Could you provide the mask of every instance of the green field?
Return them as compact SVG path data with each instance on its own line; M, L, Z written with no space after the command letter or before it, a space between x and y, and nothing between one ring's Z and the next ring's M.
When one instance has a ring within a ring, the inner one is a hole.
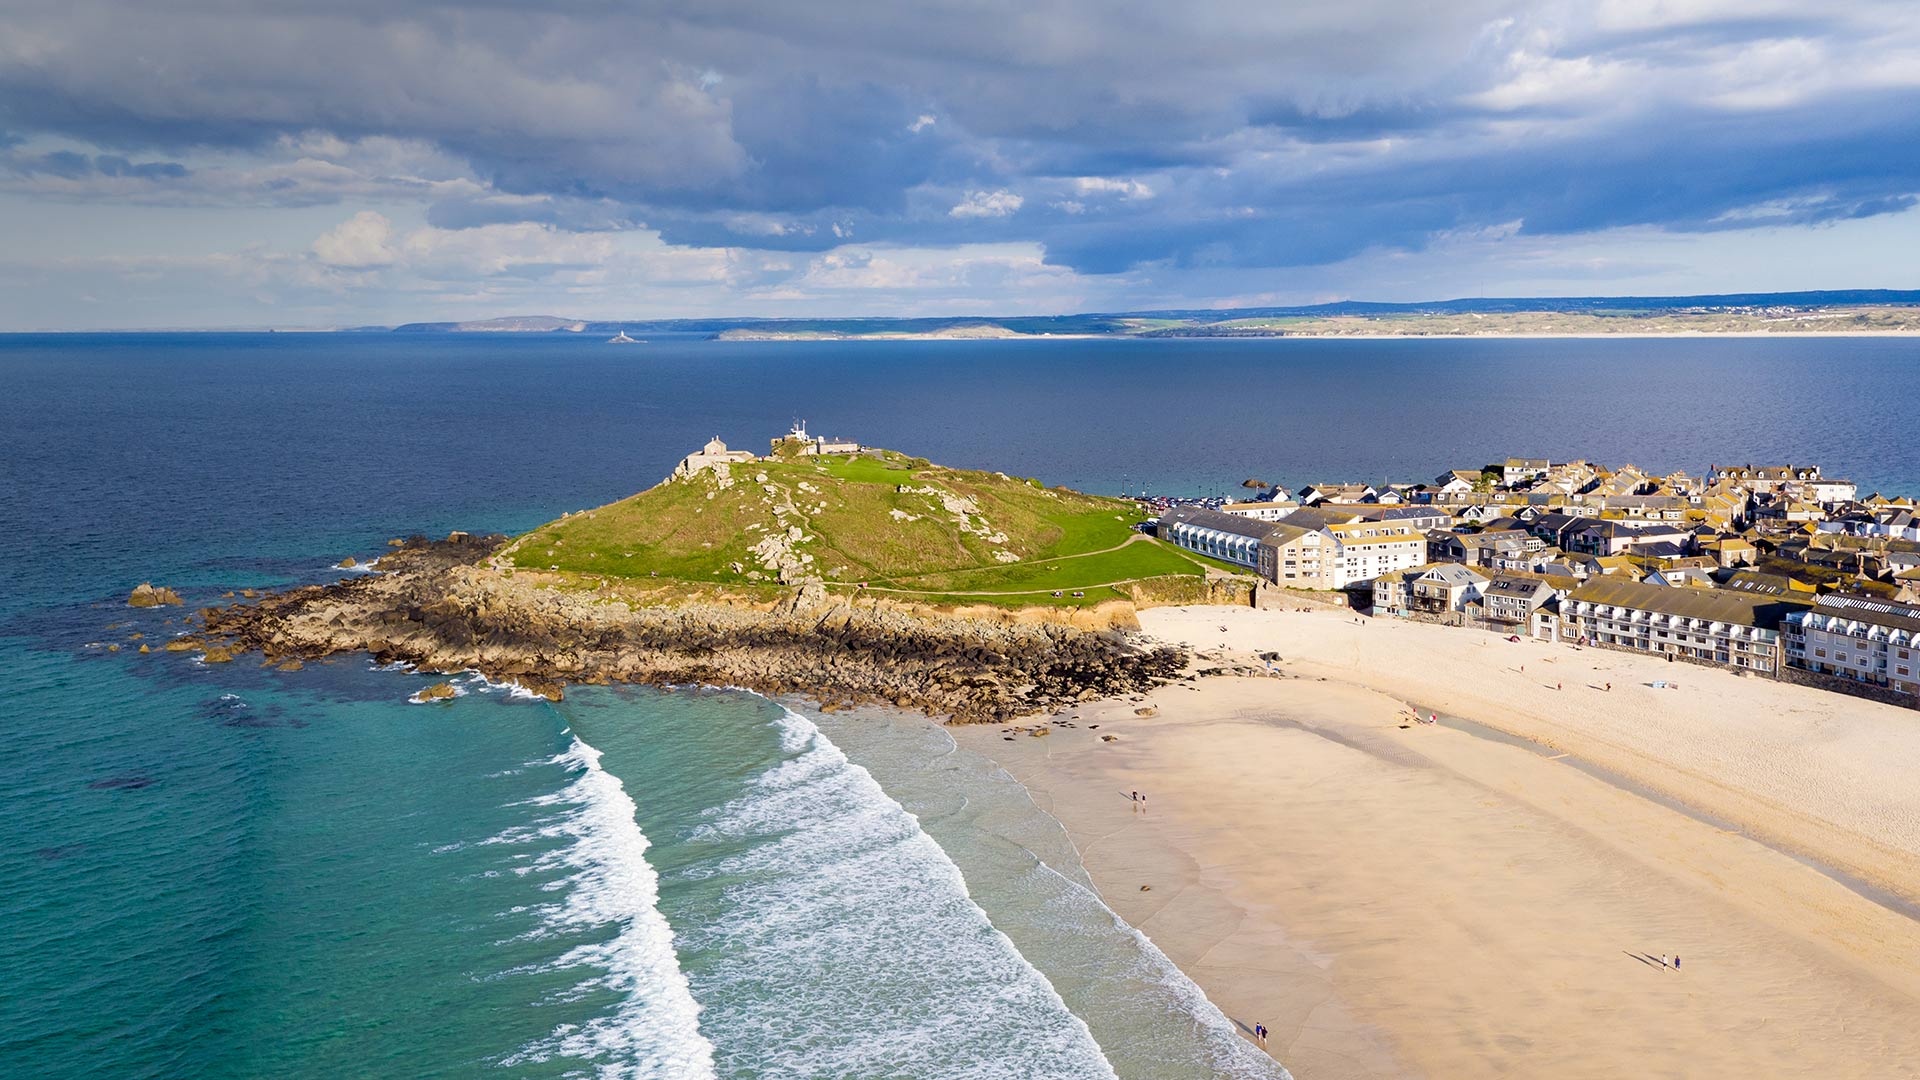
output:
M1143 516L1132 502L1088 495L994 472L949 469L887 450L866 453L733 464L724 477L711 470L669 481L625 500L548 523L516 541L506 552L514 567L654 586L682 583L754 589L811 578L853 590L862 584L894 598L948 602L1084 604L1125 594L1109 586L1151 578L1201 578L1207 561L1143 535L1134 528Z

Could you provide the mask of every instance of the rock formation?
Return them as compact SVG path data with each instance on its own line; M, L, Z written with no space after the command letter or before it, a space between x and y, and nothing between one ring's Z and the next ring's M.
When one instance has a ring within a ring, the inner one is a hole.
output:
M256 603L204 609L205 635L232 651L257 650L273 661L364 650L382 662L402 661L438 673L473 669L557 699L561 682L732 685L771 694L803 693L830 705L889 704L969 722L1004 719L1093 699L1143 692L1176 676L1186 659L1178 650L1137 646L1119 632L902 609L884 600L835 599L815 581L794 589L776 606L696 601L637 607L590 592L559 591L482 565L505 539L499 536L431 542L415 538L382 561L384 574L267 595Z
M127 603L134 607L153 607L167 605L181 605L183 601L176 591L170 588L157 587L146 581L131 591Z

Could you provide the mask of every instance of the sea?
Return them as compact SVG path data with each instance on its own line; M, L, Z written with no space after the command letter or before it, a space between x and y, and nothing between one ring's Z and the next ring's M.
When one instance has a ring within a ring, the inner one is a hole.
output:
M1277 482L1415 480L1520 454L1701 471L1711 463L1815 463L1870 490L1919 492L1920 339L1311 340L728 343L668 335L624 347L564 334L115 334L0 337L0 1076L19 1077L1264 1078L1286 1073L1244 1038L1255 1017L1229 1017L1103 901L1065 834L1008 775L922 719L881 713L828 714L722 687L576 689L557 704L466 674L451 702L409 703L431 677L349 656L289 672L165 651L188 608L129 609L127 591L145 580L179 589L191 608L232 592L334 580L400 535L523 529L649 487L710 436L753 449L802 420L811 431L1102 493L1226 494L1248 478Z

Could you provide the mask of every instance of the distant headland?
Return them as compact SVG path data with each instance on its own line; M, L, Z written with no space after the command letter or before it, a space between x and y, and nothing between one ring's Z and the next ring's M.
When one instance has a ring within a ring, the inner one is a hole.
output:
M547 316L514 316L462 322L426 322L352 328L354 332L447 333L550 333L594 335L668 333L730 341L944 341L1085 338L1186 338L1549 337L1713 335L1735 336L1920 334L1920 290L1831 290L1825 291L1638 297L1471 298L1412 303L1339 302L1289 307L1154 310L1045 316L964 316L929 318L728 318L632 320L588 320Z

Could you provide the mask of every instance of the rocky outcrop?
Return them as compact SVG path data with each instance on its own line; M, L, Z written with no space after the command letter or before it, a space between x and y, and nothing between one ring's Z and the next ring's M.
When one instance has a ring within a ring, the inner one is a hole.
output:
M1186 658L1179 650L1141 647L1121 632L900 609L882 600L836 598L814 581L794 589L775 606L698 602L638 607L602 595L544 587L483 565L504 537L412 542L382 560L383 574L266 596L256 603L205 609L205 634L231 649L262 651L270 661L364 650L382 662L403 661L429 671L449 672L473 669L557 698L561 682L734 685L771 694L800 693L833 705L876 704L903 706L963 721L1001 720L1087 700L1140 692L1177 676Z
M167 605L181 605L183 601L176 591L170 588L156 587L147 581L132 589L127 602L130 607L153 607Z
M416 692L410 699L417 703L424 703L437 700L449 700L457 696L457 689L449 682L439 682Z

